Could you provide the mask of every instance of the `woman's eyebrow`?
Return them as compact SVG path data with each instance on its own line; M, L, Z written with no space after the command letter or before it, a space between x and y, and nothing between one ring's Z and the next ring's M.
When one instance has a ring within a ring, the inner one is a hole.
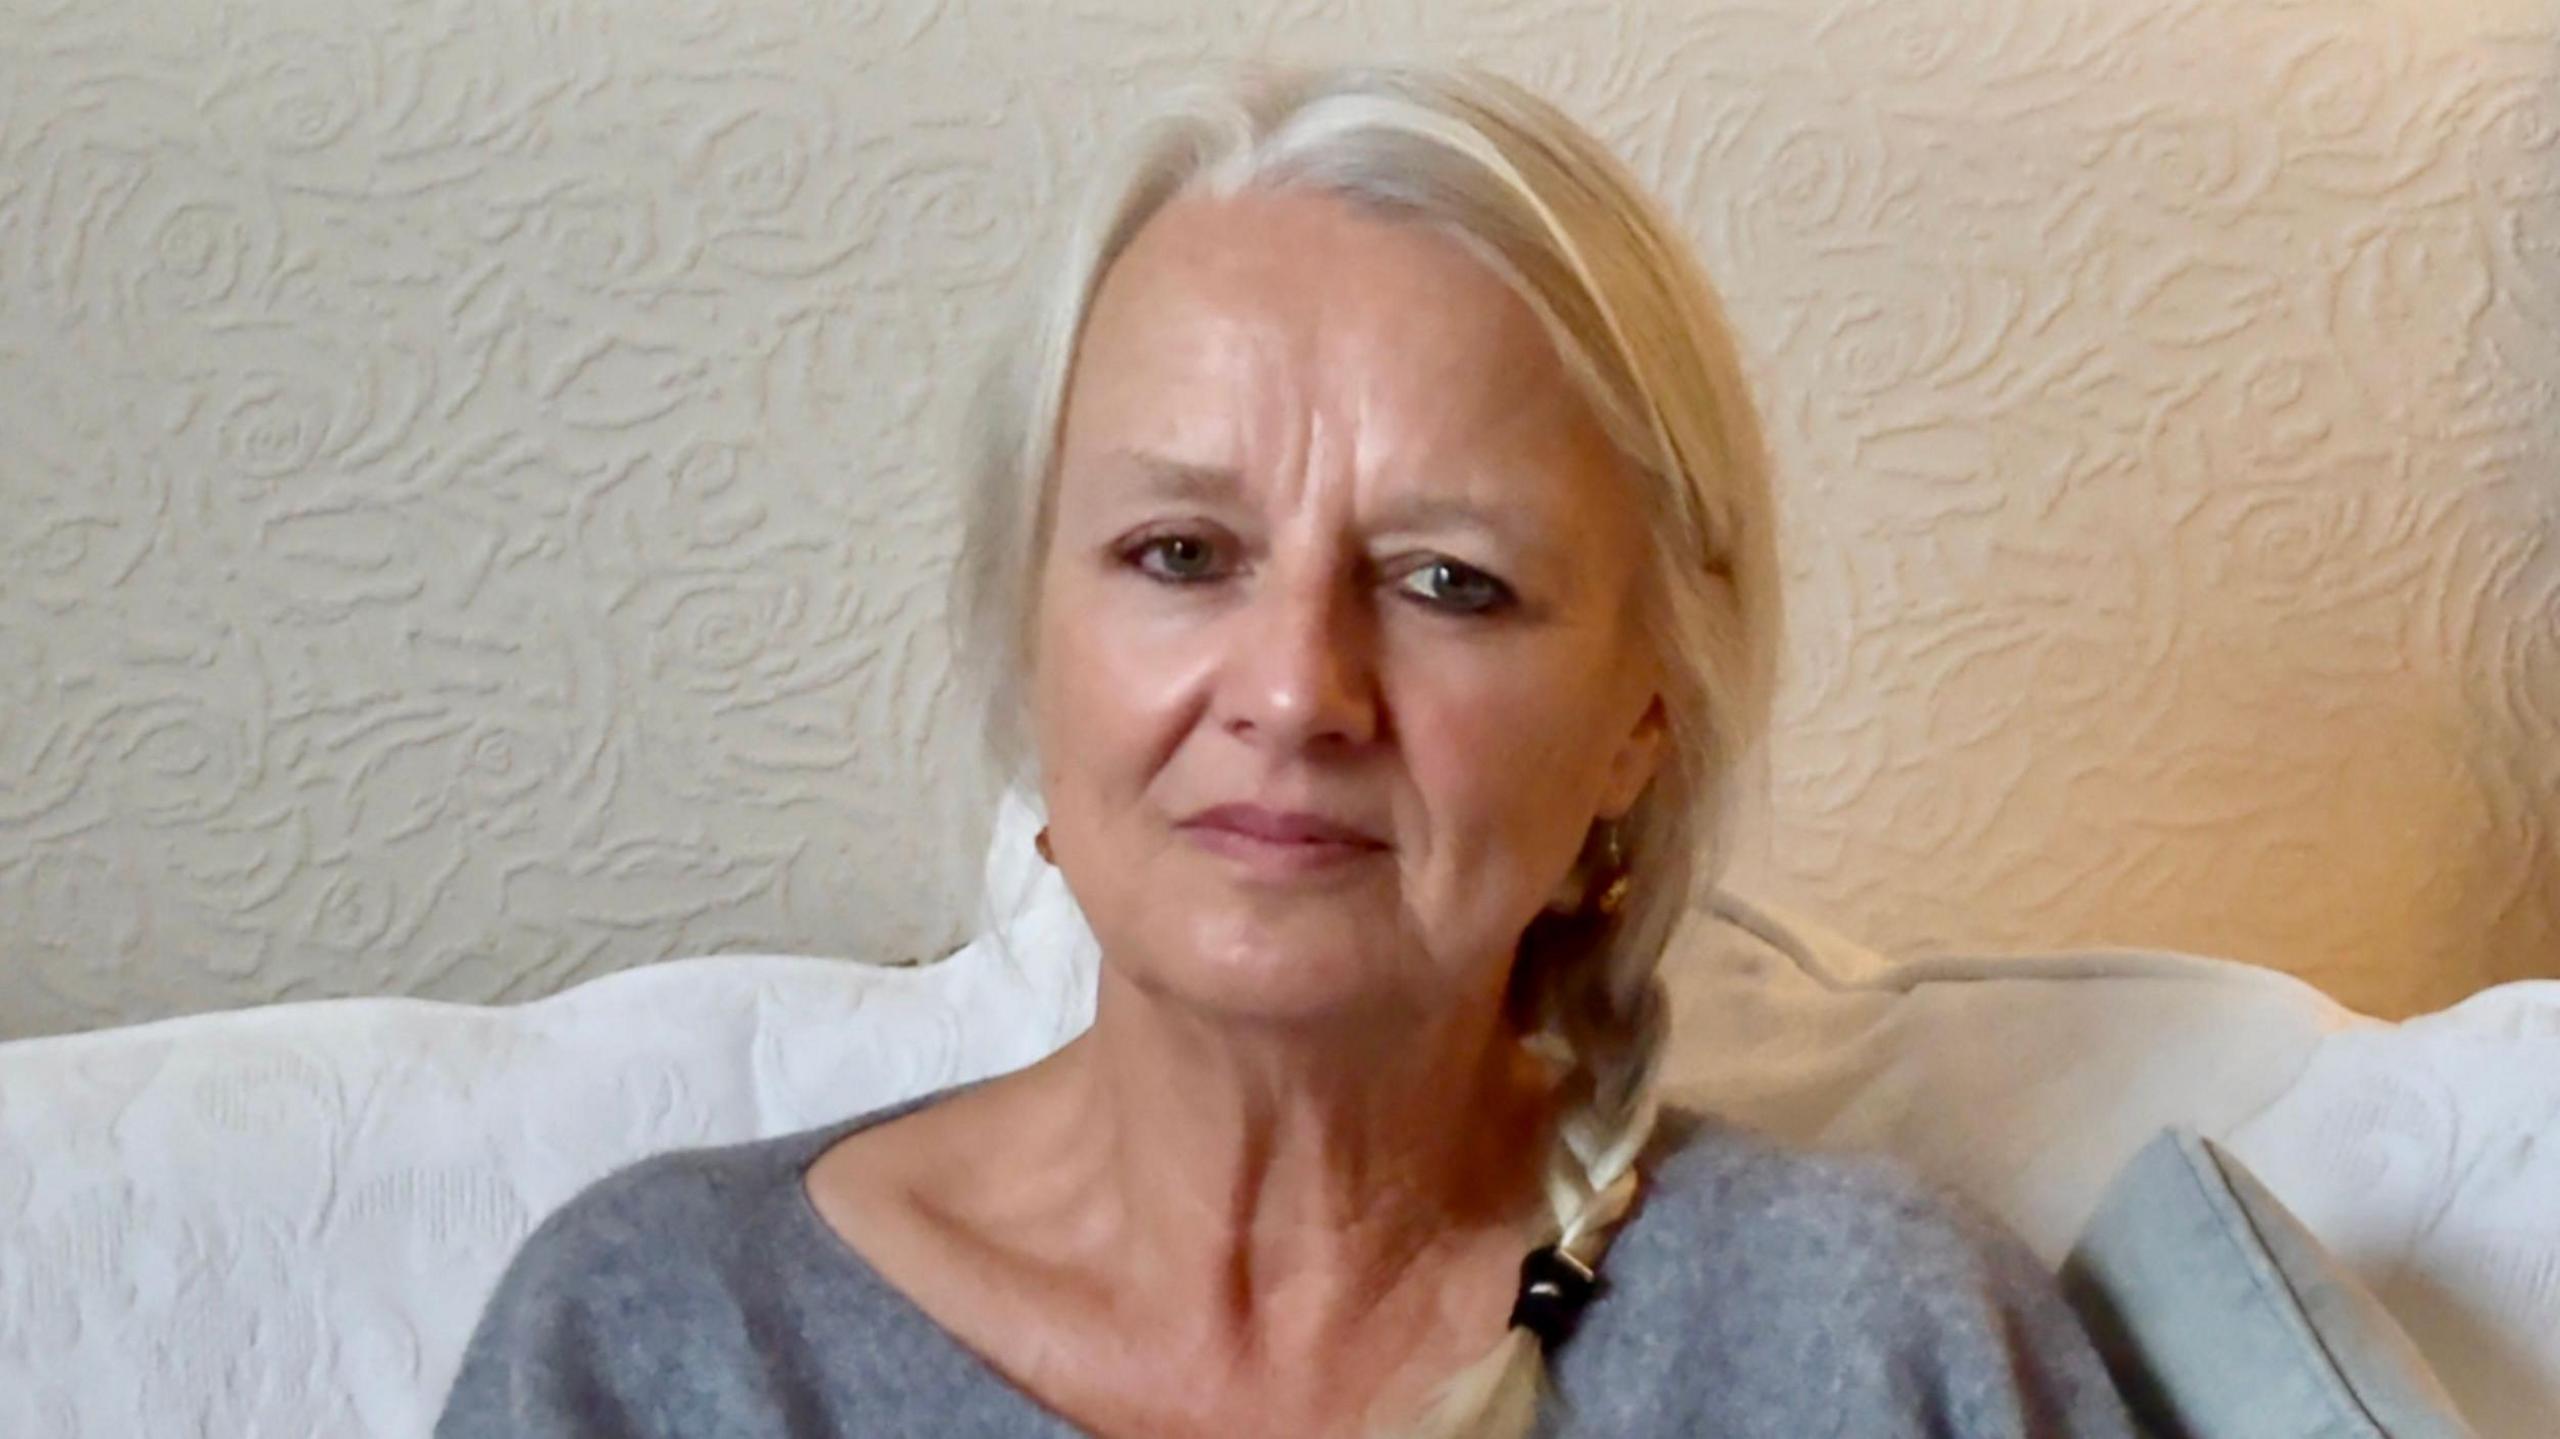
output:
M1485 538L1503 552L1535 563L1553 559L1557 539L1544 513L1521 506L1491 506L1458 495L1421 493L1400 498L1385 505L1372 521L1373 528L1383 534L1417 534L1466 530Z
M1113 459L1139 477L1139 492L1150 498L1182 500L1198 503L1222 503L1234 500L1242 488L1241 477L1235 470L1219 466L1198 464L1144 451L1123 449L1113 452Z
M1546 516L1515 506L1489 506L1461 495L1423 492L1402 496L1389 502L1370 522L1378 533L1406 535L1457 530L1479 534L1505 552L1534 561L1553 559L1557 539ZM1132 497L1216 506L1237 502L1244 486L1239 472L1228 467L1190 462L1143 450L1123 449L1112 452L1112 458L1137 478Z

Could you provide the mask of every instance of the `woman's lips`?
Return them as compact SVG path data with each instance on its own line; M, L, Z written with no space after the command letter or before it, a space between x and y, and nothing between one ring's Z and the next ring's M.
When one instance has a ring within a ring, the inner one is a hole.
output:
M1239 861L1255 872L1276 878L1320 873L1385 854L1388 846L1358 828L1305 812L1276 811L1256 806L1224 805L1200 813L1178 826L1187 837L1206 850Z

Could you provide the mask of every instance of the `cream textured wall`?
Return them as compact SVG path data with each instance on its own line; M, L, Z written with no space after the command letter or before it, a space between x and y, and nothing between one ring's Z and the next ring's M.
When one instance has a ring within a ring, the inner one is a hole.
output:
M730 947L915 957L954 941L982 823L970 810L974 725L950 703L937 624L954 507L931 437L1035 232L1151 85L1221 54L1399 52L1471 57L1531 80L1618 142L1679 210L1731 296L1782 456L1797 633L1758 883L1888 947L2168 944L2282 965L2381 1010L2443 1001L2498 977L2560 973L2560 13L2555 0L1846 0L964 4L951 0L0 1L0 1036L287 998L390 990L469 1000L530 996L622 965Z

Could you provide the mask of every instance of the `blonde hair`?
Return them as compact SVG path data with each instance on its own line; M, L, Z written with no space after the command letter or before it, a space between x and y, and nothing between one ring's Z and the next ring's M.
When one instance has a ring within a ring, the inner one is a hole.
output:
M1772 504L1762 439L1720 301L1679 233L1613 155L1556 108L1511 82L1474 70L1362 64L1328 69L1256 68L1173 94L1090 189L1047 284L999 347L965 419L972 494L954 596L963 670L983 704L999 774L1036 789L1025 692L1032 616L1070 365L1100 279L1147 219L1179 194L1301 187L1449 235L1499 275L1539 317L1566 368L1635 474L1653 545L1638 588L1643 635L1658 657L1668 734L1662 762L1638 803L1617 823L1630 886L1613 917L1542 915L1523 936L1512 980L1513 1012L1526 1042L1564 1064L1557 1145L1545 1168L1558 1245L1592 1267L1637 1193L1636 1160L1655 1124L1655 1075L1668 1017L1657 965L1674 926L1725 865L1725 840L1768 722L1779 624ZM1535 1335L1518 1328L1448 1381L1410 1435L1514 1436L1533 1428L1545 1389L1544 1353Z

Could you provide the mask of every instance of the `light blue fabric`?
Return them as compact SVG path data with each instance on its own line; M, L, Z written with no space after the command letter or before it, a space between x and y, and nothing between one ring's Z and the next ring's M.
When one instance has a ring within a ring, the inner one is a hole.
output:
M2114 1182L2063 1270L2064 1286L2143 1424L2163 1439L2466 1439L2470 1431L2420 1355L2384 1309L2236 1158L2190 1131L2172 1128L2143 1148Z

